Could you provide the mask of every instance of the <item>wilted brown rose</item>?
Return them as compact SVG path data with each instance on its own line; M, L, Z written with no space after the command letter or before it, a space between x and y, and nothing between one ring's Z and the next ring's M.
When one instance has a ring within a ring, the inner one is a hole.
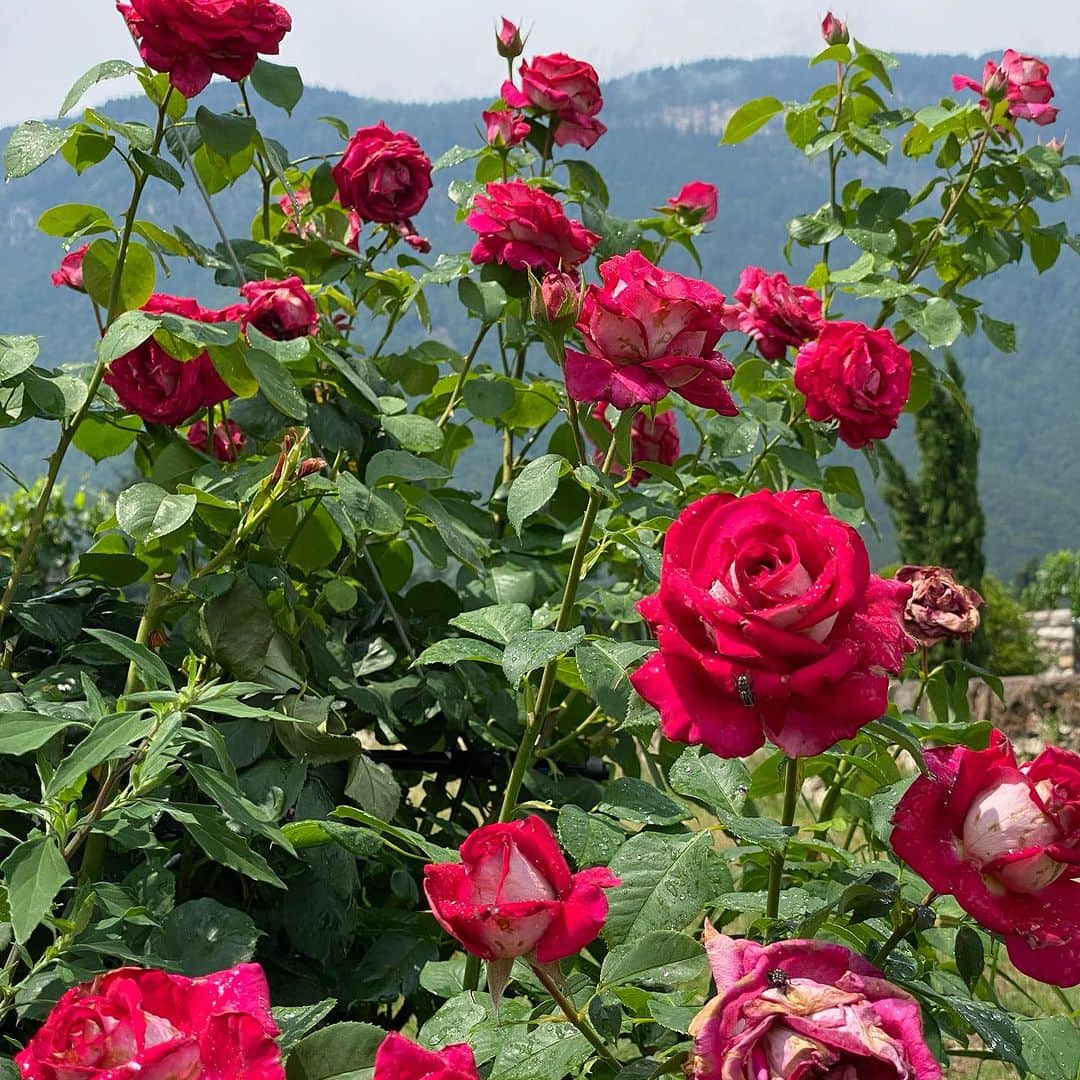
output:
M913 591L904 611L904 627L908 634L921 644L928 647L951 638L970 640L980 623L979 607L985 602L975 589L959 584L951 571L941 567L904 565L896 573L894 579L912 585Z

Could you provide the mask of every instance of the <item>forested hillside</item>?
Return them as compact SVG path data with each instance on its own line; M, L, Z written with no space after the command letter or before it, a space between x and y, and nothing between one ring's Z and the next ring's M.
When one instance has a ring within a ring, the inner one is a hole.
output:
M798 98L822 80L801 58L747 62L723 60L647 72L605 83L607 134L589 154L610 182L612 213L627 217L642 216L691 178L712 181L721 191L720 213L701 246L705 277L730 293L742 266L753 263L780 270L788 218L819 206L827 196L823 162L802 160L775 124L736 148L717 145L724 122L736 104L759 95ZM987 551L991 569L1006 577L1032 557L1056 548L1080 546L1080 504L1073 497L1075 411L1080 402L1080 367L1073 356L1080 333L1080 258L1065 245L1058 264L1040 276L1029 264L996 274L981 296L988 313L1018 323L1018 351L1008 356L995 351L982 336L958 341L956 349L982 432L982 491L988 522ZM64 201L98 204L116 211L122 166L102 165L77 178L61 160L52 161L31 183L13 182L0 189L0 213L7 227L0 234L0 332L41 334L45 361L57 366L89 360L96 332L84 305L69 293L51 288L48 277L62 253L56 241L37 233L34 223L45 208ZM333 127L316 119L331 113L352 127L382 120L413 133L433 158L455 143L475 144L481 101L412 106L356 98L343 94L309 89L291 119L264 105L259 122L294 155L336 152L342 143ZM905 56L895 81L902 100L923 105L951 92L950 75L955 71L977 72L982 61L969 58ZM213 243L213 227L193 189L179 197L162 182L149 189L144 216L178 225L198 239ZM416 223L438 250L465 250L472 236L455 218L444 188L468 168L436 173L438 188ZM50 448L43 429L26 426L0 436L0 459L28 483L42 471L41 459ZM1080 116L1080 59L1050 60L1064 131ZM247 234L251 192L227 191L213 198L217 211L232 235ZM171 281L169 291L215 299L208 276L193 278L187 270ZM436 335L454 342L459 336L452 308L432 297ZM205 95L204 104L219 111L230 108L235 89L219 85ZM890 182L916 188L920 177L897 160ZM1080 226L1080 209L1074 197L1059 208L1074 234ZM492 63L492 92L497 93L502 71ZM892 558L887 541L875 549L880 560ZM111 115L125 117L124 101L108 106ZM89 462L75 458L71 471L81 476ZM408 324L400 329L403 340L420 332ZM1025 375L1022 396L1015 390L1021 365ZM906 444L902 433L897 450L904 457ZM877 168L867 159L858 168Z

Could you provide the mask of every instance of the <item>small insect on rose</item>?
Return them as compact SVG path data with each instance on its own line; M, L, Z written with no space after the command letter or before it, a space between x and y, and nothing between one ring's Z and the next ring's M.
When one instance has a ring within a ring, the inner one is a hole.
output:
M741 702L743 706L749 709L755 707L755 701L749 676L746 674L741 674L736 677L736 688Z

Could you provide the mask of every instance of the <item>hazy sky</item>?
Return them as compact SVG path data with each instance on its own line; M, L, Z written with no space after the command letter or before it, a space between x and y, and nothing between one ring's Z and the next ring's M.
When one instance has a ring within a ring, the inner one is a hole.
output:
M282 0L293 16L294 28L283 44L282 60L300 66L307 82L366 96L411 100L431 100L496 95L504 69L492 46L495 16L504 14L533 29L526 54L561 50L594 63L602 79L652 67L711 57L807 54L819 46L818 24L825 7L809 0L509 0L503 5L484 0ZM891 51L989 53L1011 46L1025 52L1080 55L1080 1L1042 0L1032 7L1009 0L838 0L836 8L860 39ZM83 71L101 59L135 57L124 25L110 0L3 0L5 50L0 75L0 125L54 113L70 85ZM122 81L98 91L96 101L125 89Z

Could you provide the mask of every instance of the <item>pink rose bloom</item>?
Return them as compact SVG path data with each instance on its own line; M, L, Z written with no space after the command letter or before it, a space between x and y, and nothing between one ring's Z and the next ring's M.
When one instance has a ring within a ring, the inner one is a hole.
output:
M1009 113L1013 118L1030 120L1040 126L1051 124L1056 120L1059 110L1049 104L1054 92L1048 78L1050 69L1046 63L1036 58L1020 54L1008 48L998 64L989 59L985 64L981 83L968 76L956 74L951 78L954 90L969 89L981 95L983 108L989 108L990 102L1006 98L1009 103Z
M472 261L477 264L494 263L508 266L514 269L563 270L573 269L586 259L601 238L566 215L560 202L545 192L517 179L486 184L485 192L476 195L465 224L479 236L471 252Z
M122 407L138 415L146 422L176 427L201 408L217 405L235 395L218 373L208 353L204 352L186 361L177 360L151 337L129 353L111 362L103 379L116 393ZM154 314L169 313L208 323L223 321L231 316L231 311L217 312L204 309L193 299L153 294L141 310Z
M718 190L714 185L699 180L686 183L677 195L667 200L668 204L679 214L693 220L694 223L704 223L716 219L718 208Z
M691 1022L690 1031L696 1043L687 1068L690 1080L753 1080L824 1077L840 1080L940 1080L941 1069L924 1041L919 1003L856 953L841 946L817 940L787 940L766 946L718 933L706 922L703 935L718 993Z
M513 108L529 108L551 116L554 127L553 141L560 146L576 144L588 150L606 130L606 126L595 117L604 105L597 74L592 65L561 53L534 57L532 64L523 61L519 68L520 90L508 79L501 87L502 98Z
M905 793L894 812L891 842L895 851L938 892L952 894L960 905L988 930L1003 935L1012 963L1027 975L1046 983L1066 987L1080 984L1080 754L1050 745L1030 762L1019 766L1007 737L996 729L986 750L973 750L959 746L928 749L924 755L931 774L919 776Z
M620 883L606 867L588 868L573 875L554 835L542 818L534 817L474 829L460 847L461 863L428 864L424 871L424 889L436 920L471 953L491 962L529 955L543 965L575 954L596 938L605 922L608 904L603 891Z
M59 268L50 275L53 285L58 287L66 286L79 291L84 291L83 272L82 266L84 257L90 244L84 245L68 253L62 258Z
M190 426L187 432L187 442L194 448L213 455L217 459L224 462L231 462L237 459L247 445L247 438L241 428L232 420L216 423L214 430L212 444L208 445L208 427L205 420L200 420Z
M499 55L508 60L512 60L521 54L524 48L524 43L518 27L508 19L502 16L499 28L496 33L496 47Z
M886 438L894 429L909 396L912 365L910 354L897 343L888 328L873 330L860 323L841 321L828 321L823 324L818 337L802 347L795 358L794 386L806 396L806 413L815 421L837 421L839 437L852 449L860 449L873 440Z
M356 210L362 220L383 223L402 221L415 215L425 204L431 187L431 162L416 140L405 132L391 132L384 122L360 129L352 136L341 160L332 168L332 175L337 185L342 206Z
M279 1031L271 1016L268 984L258 964L243 964L198 979L169 974L159 970L128 967L114 970L65 992L37 1033L15 1059L24 1080L118 1080L131 1076L164 1080L285 1080L276 1038Z
M668 466L674 465L680 456L680 443L675 410L666 410L653 416L649 411L642 410L635 415L631 424L631 453L633 462L654 462ZM606 415L607 407L602 403L597 403L591 416L604 426L609 432L613 432L613 427ZM635 487L650 474L645 469L636 468L631 473L630 486ZM593 457L596 464L602 464L606 450L597 449ZM616 465L613 471L619 476L622 472L621 467Z
M531 126L520 114L509 109L500 109L492 111L483 111L482 116L486 130L486 140L490 146L500 149L506 149L521 144L529 133Z
M715 347L723 331L723 295L706 282L660 269L635 250L601 264L602 286L591 285L586 291L578 327L584 338L585 353L567 349L566 380L568 393L579 402L610 402L621 410L635 405L656 403L670 392L722 415L737 415L737 409L724 383L734 375L734 368Z
M629 679L637 692L659 711L663 735L675 741L704 745L721 757L748 757L769 739L791 757L814 756L887 712L889 672L898 673L913 643L900 624L911 586L872 576L864 542L856 530L829 513L818 491L761 491L740 497L718 492L691 503L670 526L664 542L659 589L637 605L658 640L658 648Z
M801 286L792 286L783 273L767 274L762 268L752 266L744 268L733 297L734 303L725 308L724 322L728 329L741 331L752 338L765 359L776 360L785 356L788 345L797 347L817 336L823 321L821 300L814 290Z
M291 19L287 10L270 0L133 0L117 5L147 65L157 71L169 73L170 82L186 99L195 96L207 86L215 73L237 82L250 74L260 54L277 55L282 38L291 28Z
M379 1046L375 1056L373 1080L479 1080L474 1054L468 1044L451 1044L436 1052L420 1046L396 1032L390 1032Z
M246 308L240 307L242 327L253 326L265 336L278 341L284 341L315 334L318 324L318 315L313 301L299 277L293 276L280 280L267 280L244 283L239 292L250 303Z

